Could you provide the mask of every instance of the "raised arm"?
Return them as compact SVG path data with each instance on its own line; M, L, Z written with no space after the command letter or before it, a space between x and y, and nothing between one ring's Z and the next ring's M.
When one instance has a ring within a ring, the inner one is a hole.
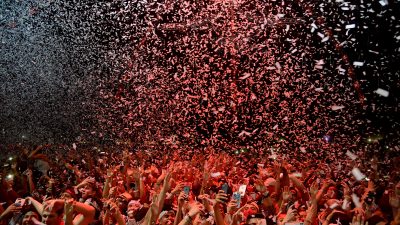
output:
M217 194L215 199L216 203L214 205L214 212L216 225L226 225L224 220L223 205L228 201L228 197L227 196L223 190L219 190L218 194Z

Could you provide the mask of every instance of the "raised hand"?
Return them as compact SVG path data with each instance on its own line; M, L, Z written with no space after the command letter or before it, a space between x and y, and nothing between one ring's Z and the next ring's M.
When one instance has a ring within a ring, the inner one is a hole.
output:
M26 170L22 173L28 177L32 177L32 173L33 174L31 169L28 169Z
M368 222L365 222L363 216L360 214L357 215L356 213L353 217L351 225L368 225Z
M285 186L283 190L282 195L283 201L288 202L291 197L292 197L292 193L290 191L288 186Z
M349 186L348 186L346 182L342 181L341 184L343 188L344 194L346 196L350 196L351 192L351 190Z
M205 209L205 208L202 204L198 202L195 202L189 205L190 211L189 209L188 215L192 218L193 218L203 210Z
M227 212L230 214L234 214L238 209L237 205L238 207L237 201L232 199L227 205Z
M397 209L399 209L400 205L400 196L399 196L395 193L391 193L389 196L389 202L392 208Z
M286 215L284 219L285 222L289 222L295 220L297 214L297 210L294 207L294 205L291 205L288 210Z
M64 213L66 217L71 217L73 216L74 206L73 207L74 199L73 198L65 200L64 207Z
M316 200L317 195L318 191L318 186L317 182L315 182L311 185L310 190L310 195L313 200Z
M222 190L219 190L218 194L217 194L215 199L217 203L224 204L226 204L227 200L228 202L228 197L226 193Z
M188 199L188 195L187 195L182 191L178 197L178 207L179 207L181 208L184 204L187 199Z
M106 212L110 213L113 217L114 216L118 213L120 213L119 209L116 203L111 200L109 200L105 202L103 208L107 209L106 210Z
M165 176L163 184L163 188L166 190L169 190L170 186L170 182L172 175L172 173L167 170Z
M175 194L181 192L182 191L184 187L184 183L181 183L177 184L173 190L172 189L171 194Z
M158 216L159 211L158 196L156 193L154 196L153 194L153 198L152 201L150 205L151 214L156 217Z

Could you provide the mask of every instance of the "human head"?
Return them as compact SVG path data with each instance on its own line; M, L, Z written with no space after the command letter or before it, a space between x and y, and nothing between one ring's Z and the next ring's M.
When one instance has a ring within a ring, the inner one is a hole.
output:
M86 200L87 199L93 197L95 197L96 193L96 184L94 180L91 180L84 184L82 188L79 189L82 195L82 198Z
M121 212L122 211L126 211L128 206L129 201L133 198L132 197L129 193L125 192L121 194L116 198L116 201L117 205Z
M22 219L22 225L29 225L34 224L33 222L33 218L36 218L34 219L39 220L39 216L38 213L37 213L33 211L29 211L25 213L23 218Z
M275 179L270 177L271 178L266 179L264 183L265 186L270 194L274 193L275 191L276 180Z
M43 205L42 222L43 223L47 225L59 225L63 223L63 205L61 204L57 204L55 200L51 200L44 203L46 204Z
M74 190L72 189L74 188L67 188L61 195L61 199L62 199L66 200L71 198L76 199L76 195Z
M243 213L246 219L249 216L257 214L259 210L259 208L256 202L250 202L252 203L247 203L249 204L244 205L243 209Z
M175 215L175 211L171 210L162 211L159 216L159 221L160 225L170 225L174 223Z
M128 204L127 215L129 218L133 218L136 214L138 211L139 210L141 209L143 205L137 200L131 200Z
M337 197L337 188L334 186L330 186L327 191L326 195L325 195L327 199L336 199Z

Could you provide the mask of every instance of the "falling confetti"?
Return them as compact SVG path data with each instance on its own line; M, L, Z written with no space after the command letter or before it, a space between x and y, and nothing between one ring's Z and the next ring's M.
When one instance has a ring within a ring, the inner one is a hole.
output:
M336 137L330 144L350 146L367 135L381 133L388 139L398 137L398 99L380 86L395 93L399 76L395 66L398 62L398 50L393 47L399 44L398 14L399 2L380 1L375 4L361 3L360 8L342 1L305 3L296 1L288 2L283 6L277 1L240 1L230 6L219 1L211 2L175 1L168 5L160 1L135 1L97 2L86 1L7 1L2 4L2 44L1 93L2 109L0 113L2 131L0 135L5 142L76 142L86 140L104 142L125 139L135 140L135 147L151 145L201 148L211 145L219 149L230 151L249 146L262 150L266 145L274 145L282 151L304 148L311 151L327 144L320 137L329 130Z

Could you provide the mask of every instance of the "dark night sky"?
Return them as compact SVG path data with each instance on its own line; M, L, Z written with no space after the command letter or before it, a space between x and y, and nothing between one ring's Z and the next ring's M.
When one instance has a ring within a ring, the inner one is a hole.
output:
M385 143L395 146L399 139L399 68L400 30L398 1L363 1L364 4L338 1L307 1L286 3L271 1L242 1L240 6L225 5L206 1L194 4L135 1L114 1L110 2L33 0L21 1L3 0L1 6L0 105L0 143L30 142L35 144L49 142L74 142L78 137L95 141L119 138L131 138L141 143L158 139L177 139L184 145L206 145L212 143L218 146L261 146L263 142L284 138L295 147L329 134L340 144L353 144L354 140L362 142L369 137L382 136ZM277 14L284 14L284 18L300 18L304 23L289 26L277 24ZM161 27L170 23L185 24L186 30L167 30ZM373 92L379 88L389 91L389 96L385 97ZM229 51L229 43L236 43L235 52ZM363 62L363 66L352 66L355 61ZM359 93L365 96L364 104L360 102ZM204 23L202 29L195 26L199 21ZM345 106L339 110L332 110L332 106ZM272 25L258 19L266 17ZM235 30L229 30L232 22L236 25ZM355 28L345 29L350 24L356 24ZM329 40L322 41L329 32ZM342 43L339 50L334 43ZM361 88L353 87L357 81ZM354 76L348 73L353 68ZM312 32L313 24L318 28ZM348 56L348 64L343 58Z

